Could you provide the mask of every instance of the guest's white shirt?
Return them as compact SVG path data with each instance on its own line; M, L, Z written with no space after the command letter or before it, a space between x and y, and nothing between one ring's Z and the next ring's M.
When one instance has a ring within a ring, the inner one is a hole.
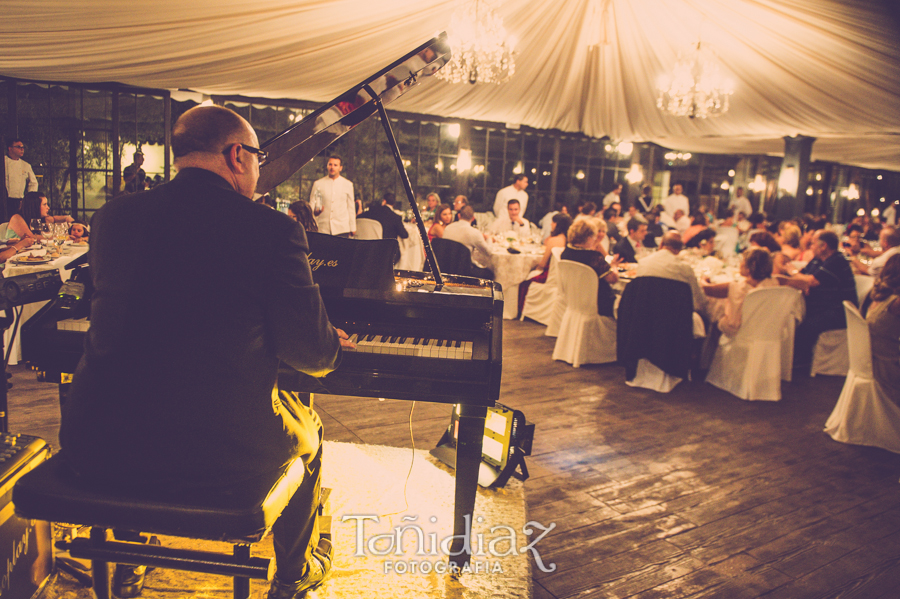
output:
M681 194L672 194L661 202L665 211L669 214L673 216L677 210L682 210L685 216L689 216L690 212L690 206L688 197Z
M603 199L602 204L604 209L608 208L611 204L616 202L620 202L621 198L620 195L614 192L609 192Z
M5 161L6 186L8 197L13 198L23 198L26 191L38 191L38 182L30 164L22 159L14 160L4 155Z
M674 229L675 230L682 234L691 226L691 222L687 215L683 216L676 221L672 216L672 214L667 212L660 213L660 223L668 230Z
M894 203L892 203L884 210L883 214L886 224L892 225L892 226L896 225L897 211Z
M667 249L663 248L639 260L636 272L636 277L650 276L682 281L690 285L693 298L694 311L702 311L706 305L706 298L702 291L692 268Z
M496 217L501 218L508 216L507 208L510 200L515 199L519 201L520 205L520 214L524 216L528 202L528 196L527 192L523 190L519 191L512 185L499 190L496 195L493 210Z
M314 182L310 196L310 204L314 211L322 207L322 212L315 218L320 232L335 235L356 231L356 209L353 186L352 182L341 176L334 179L326 176Z
M877 276L880 274L889 258L896 254L900 253L900 247L892 247L883 252L881 255L873 259L869 266L869 274L873 276Z
M531 228L530 223L527 219L521 218L521 223L512 221L507 214L496 219L488 228L488 233L495 234L502 234L512 232L521 237L531 236Z
M450 223L444 228L443 239L459 242L464 245L470 250L472 261L475 265L484 268L491 268L491 251L490 247L485 240L483 235L467 221L461 220Z
M753 212L752 206L748 198L742 196L740 197L736 197L731 200L728 207L729 210L743 213L748 218Z

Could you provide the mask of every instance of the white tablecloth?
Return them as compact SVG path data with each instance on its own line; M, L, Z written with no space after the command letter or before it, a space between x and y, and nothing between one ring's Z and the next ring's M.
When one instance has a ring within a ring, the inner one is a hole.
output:
M518 310L518 285L523 282L531 271L539 262L544 252L543 246L538 245L524 244L517 247L521 253L517 254L509 253L507 247L495 244L492 247L492 269L494 273L494 280L502 285L504 297L504 319L516 319Z
M66 250L66 254L47 264L33 265L15 265L8 261L4 264L3 277L8 278L36 272L59 269L61 278L64 282L69 278L71 271L62 268L88 250L86 246L84 247L75 247ZM12 336L12 327L4 332L4 352L12 345L9 364L14 365L21 361L20 334L22 325L43 307L48 302L44 301L22 305L19 327L14 339Z

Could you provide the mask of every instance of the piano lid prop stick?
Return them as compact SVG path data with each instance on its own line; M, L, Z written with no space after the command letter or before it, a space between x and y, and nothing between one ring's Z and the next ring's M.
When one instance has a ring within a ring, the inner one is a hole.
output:
M443 284L443 279L422 219L415 201L415 196L400 154L398 145L393 134L388 116L380 99L376 97L375 102L377 106L382 125L389 142L400 176L401 181L406 192L423 244L427 261L434 277L435 285L435 291L441 291Z

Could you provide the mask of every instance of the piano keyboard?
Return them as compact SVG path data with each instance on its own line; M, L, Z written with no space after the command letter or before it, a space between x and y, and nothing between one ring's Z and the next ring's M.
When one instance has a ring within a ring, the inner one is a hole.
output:
M353 349L344 348L344 351L363 353L385 354L465 360L471 360L473 342L465 341L417 337L408 337L360 333L350 335L350 339L357 347Z
M82 318L80 319L65 319L57 321L57 330L64 330L85 332L89 329L90 321L88 318Z

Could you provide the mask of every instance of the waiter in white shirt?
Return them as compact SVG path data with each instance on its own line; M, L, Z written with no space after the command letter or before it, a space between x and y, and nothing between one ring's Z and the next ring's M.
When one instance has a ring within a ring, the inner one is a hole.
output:
M353 186L352 182L341 176L342 166L342 159L338 156L330 156L326 164L326 168L328 175L314 182L310 196L310 202L320 232L342 237L350 237L356 233L356 209Z
M661 202L662 205L665 210L674 220L676 211L681 210L683 215L686 216L690 214L690 208L689 199L683 193L683 188L681 184L675 184L673 187L673 193Z
M525 191L529 183L527 175L519 174L515 178L512 184L498 191L495 198L495 202L493 206L493 212L497 218L502 218L506 216L509 201L514 199L519 201L520 207L520 213L524 216L528 202L528 195Z
M25 151L25 146L22 140L18 138L13 138L8 141L7 148L7 154L4 158L7 195L7 220L18 211L25 192L38 190L38 182L30 164L22 159Z
M753 214L752 206L748 198L743 195L744 191L742 187L737 187L735 196L729 203L728 210L734 213L742 212L746 218Z

